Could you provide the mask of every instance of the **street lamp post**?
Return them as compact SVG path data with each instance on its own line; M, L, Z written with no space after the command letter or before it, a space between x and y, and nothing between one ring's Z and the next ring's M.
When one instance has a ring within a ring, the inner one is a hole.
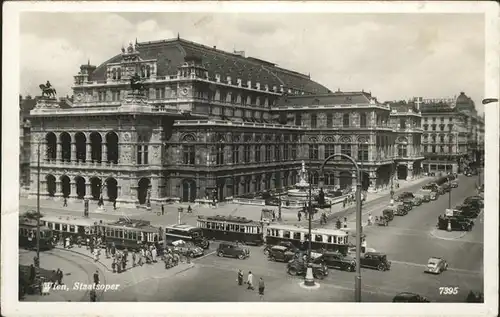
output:
M354 166L356 170L357 185L356 194L356 257L356 264L355 287L355 302L361 302L361 269L360 265L361 253L361 232L362 228L361 197L361 184L360 179L361 175L359 167L356 161L350 156L343 154L339 153L331 155L325 159L320 168L320 182L323 182L324 178L324 168L327 162L336 157L341 157L349 160Z
M308 204L309 202L308 211L309 215L308 216L308 253L308 259L306 275L304 283L305 285L310 287L315 285L314 277L312 269L311 253L312 251L312 217L313 213L312 202L312 175L311 168L309 168L309 191Z

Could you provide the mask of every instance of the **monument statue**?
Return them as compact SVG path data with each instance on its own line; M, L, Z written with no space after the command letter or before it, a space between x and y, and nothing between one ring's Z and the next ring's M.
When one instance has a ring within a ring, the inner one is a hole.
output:
M141 82L141 80L140 76L136 73L130 78L130 86L132 90L132 92L137 91L138 93L142 93L145 89L145 85Z
M46 84L40 84L39 87L42 91L42 97L53 98L55 99L56 97L56 92L55 87L54 89L48 80L47 80Z

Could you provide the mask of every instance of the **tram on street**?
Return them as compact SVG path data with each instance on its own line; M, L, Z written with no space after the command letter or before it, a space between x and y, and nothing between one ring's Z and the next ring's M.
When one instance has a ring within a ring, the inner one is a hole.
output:
M197 227L203 231L203 234L206 238L218 240L239 242L251 245L262 245L264 241L263 236L263 226L261 222L257 222L243 217L221 216L198 216L197 223Z
M98 232L98 222L95 220L83 217L73 216L66 216L46 215L41 218L41 221L44 225L52 230L54 235L64 238L71 237L76 241L78 237L81 237L84 242L88 236L96 235Z
M309 237L309 232L308 228L298 226L288 225L272 224L266 227L266 235L265 240L267 245L278 245L283 242L289 242L299 249L303 249L308 247ZM311 249L317 251L331 251L338 252L345 255L348 253L349 245L349 234L341 230L320 228L311 229Z
M203 230L197 227L185 224L175 224L173 225L169 225L165 227L164 238L167 244L172 245L173 242L180 240L187 242L191 242L195 245L203 248L204 249L209 249L209 242L204 235Z
M37 246L37 220L33 219L21 217L19 220L19 246L24 248L31 249L35 249ZM53 248L53 233L51 229L43 225L42 221L40 221L40 241L39 245L41 250L49 250Z
M156 227L151 225L150 221L132 219L128 218L121 218L117 221L99 224L102 229L106 243L107 245L114 243L115 247L119 249L123 249L126 248L130 250L134 250L148 244L158 244L163 242L161 238L161 228Z

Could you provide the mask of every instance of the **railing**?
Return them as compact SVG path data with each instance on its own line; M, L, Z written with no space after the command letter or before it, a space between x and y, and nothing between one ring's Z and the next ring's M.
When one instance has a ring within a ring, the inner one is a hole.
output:
M233 121L215 120L179 120L174 123L175 126L183 126L212 125L237 126L248 127L276 128L284 129L303 130L303 128L298 126L290 126L277 124L242 122Z
M248 205L252 205L265 206L265 200L261 199L255 199L237 198L233 198L232 202L238 204Z
M67 167L83 167L87 168L90 167L107 167L114 168L119 166L119 164L112 162L84 161L86 162L80 161L82 160L76 161L70 161L72 162L50 159L52 160L43 160L41 163L42 167L44 165L56 166Z

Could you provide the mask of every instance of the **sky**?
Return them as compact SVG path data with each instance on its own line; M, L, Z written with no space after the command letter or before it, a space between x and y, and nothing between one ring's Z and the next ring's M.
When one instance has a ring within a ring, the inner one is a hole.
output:
M59 13L25 12L20 15L20 48L21 94L40 95L38 85L50 80L60 96L71 95L71 86L80 66L88 61L97 66L120 52L121 48L136 39L140 42L175 38L178 34L184 39L229 51L242 50L249 56L267 60L285 68L311 75L311 78L333 91L370 91L379 101L406 100L418 96L426 98L448 98L457 96L463 91L475 101L478 111L483 112L485 41L483 14L358 14L332 13L182 13Z

